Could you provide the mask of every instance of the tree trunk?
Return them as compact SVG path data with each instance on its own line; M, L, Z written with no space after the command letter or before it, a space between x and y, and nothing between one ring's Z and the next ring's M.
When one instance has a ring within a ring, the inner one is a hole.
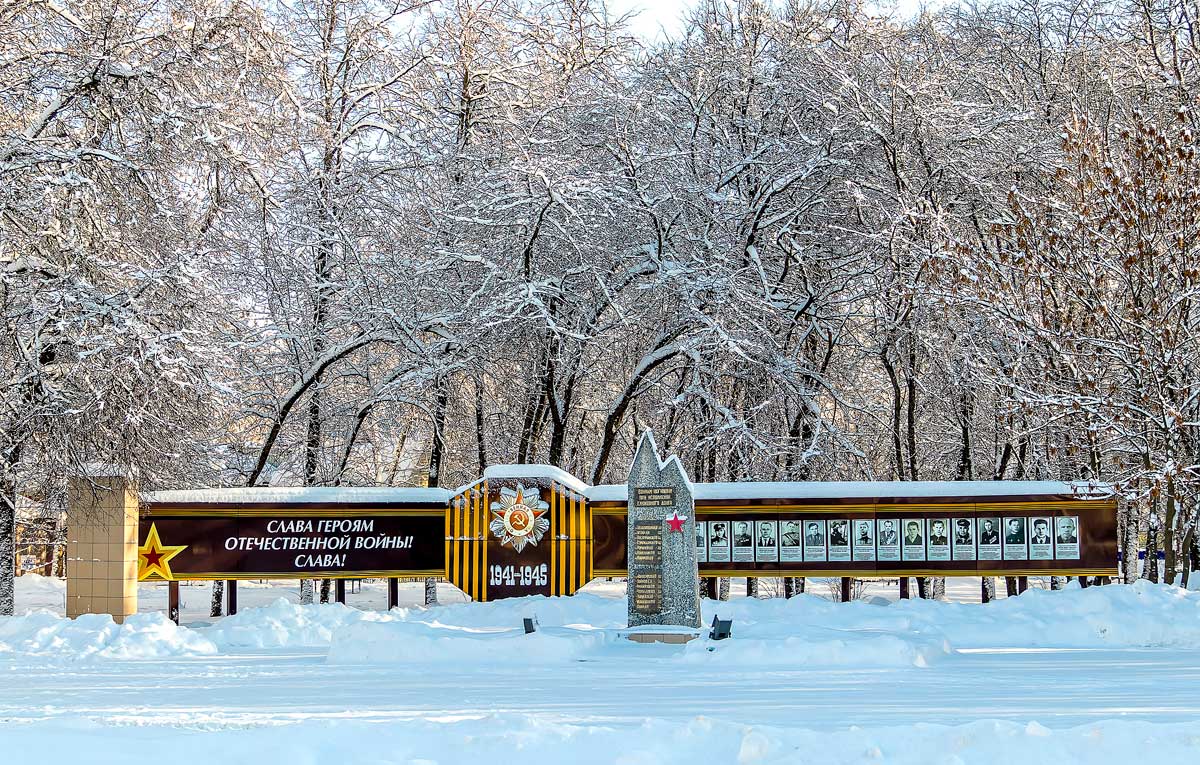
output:
M1141 578L1154 583L1159 583L1158 548L1158 531L1157 524L1152 521L1147 529L1147 542L1144 563Z
M747 577L746 582L746 592L748 597L757 598L759 594L759 583L757 578L753 577Z
M785 577L783 581L784 597L788 599L794 597L797 593L796 577Z
M927 577L918 577L917 579L918 597L922 599L930 599L929 578Z
M995 601L996 597L996 582L995 577L983 577L982 582L982 587L985 602Z
M718 585L719 592L718 593L718 599L722 601L728 601L730 598L730 577L720 577Z
M1175 531L1176 517L1176 501L1174 495L1174 484L1172 478L1168 477L1167 482L1167 491L1165 520L1162 526L1162 547L1165 557L1164 562L1163 581L1168 584L1174 584L1177 572L1176 559Z
M322 579L319 590L320 603L325 604L330 602L331 579Z
M1065 581L1064 577L1052 576L1051 579L1051 590L1062 590L1064 587Z
M940 600L945 600L946 594L946 577L932 577L930 580L931 599Z
M1191 572L1200 570L1200 540L1195 533L1195 528L1189 528L1184 544L1184 575L1182 585L1186 590Z
M488 466L488 462L483 391L483 379L481 374L475 381L475 424L477 445L478 475L482 476L484 471Z
M1130 506L1122 515L1124 522L1124 532L1122 536L1122 578L1124 583L1132 584L1138 577L1139 526L1136 511Z
M313 580L309 579L302 579L300 582L300 588L299 603L303 605L311 605L314 601L314 593Z
M444 453L444 429L446 412L448 401L448 392L444 381L438 379L435 400L434 415L432 425L433 431L430 449L430 461L427 476L427 487L434 488L441 486L442 465Z
M212 590L212 596L210 610L210 617L219 617L223 615L224 611L224 602L225 584L224 580L214 580Z
M424 605L438 605L437 584L437 579L433 577L429 577L424 580Z
M1019 594L1018 589L1017 577L1008 577L1004 577L1006 589L1006 595L1009 597L1014 597Z
M0 552L0 616L12 616L15 612L15 543L16 521L16 485L10 481L4 481L0 489Z

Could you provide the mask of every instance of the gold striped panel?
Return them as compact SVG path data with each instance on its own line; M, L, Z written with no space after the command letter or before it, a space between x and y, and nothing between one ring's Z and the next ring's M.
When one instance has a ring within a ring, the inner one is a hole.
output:
M551 576L550 587L552 595L572 595L592 579L592 550L594 544L590 509L586 498L559 484L552 484L550 501L551 507L551 532L553 536L551 550Z
M486 538L487 534L487 484L470 488L451 500L446 522L447 537L446 544L446 579L462 590L471 599L477 601L485 600L487 596L486 572L487 568Z

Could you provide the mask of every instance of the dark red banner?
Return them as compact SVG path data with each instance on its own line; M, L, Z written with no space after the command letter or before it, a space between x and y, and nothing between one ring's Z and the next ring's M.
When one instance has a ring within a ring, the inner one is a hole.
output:
M357 510L339 514L278 514L186 515L154 514L141 520L139 534L139 578L188 579L324 578L368 576L441 575L445 567L444 515L388 514L360 514Z

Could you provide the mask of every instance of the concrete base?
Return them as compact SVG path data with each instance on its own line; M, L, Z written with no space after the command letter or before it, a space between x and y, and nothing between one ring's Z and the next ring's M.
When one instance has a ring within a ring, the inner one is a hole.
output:
M642 631L634 631L623 634L627 639L639 643L653 643L684 644L700 637L700 632L684 632L680 631L666 632Z

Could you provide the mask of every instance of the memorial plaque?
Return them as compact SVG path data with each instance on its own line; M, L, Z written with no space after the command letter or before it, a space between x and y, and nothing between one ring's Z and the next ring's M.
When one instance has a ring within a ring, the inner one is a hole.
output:
M630 581L633 586L634 595L633 608L638 614L651 615L658 614L662 609L662 580L659 574L639 574Z
M666 625L699 628L701 623L697 553L697 529L691 485L677 458L660 461L652 436L647 432L640 442L631 467L627 485L629 501L626 527L630 546L626 561L629 575L627 597L629 626ZM713 524L713 533L725 534L723 524ZM751 554L753 560L754 541L747 533ZM716 554L718 542L714 541L712 554Z
M634 503L641 507L675 507L675 487L639 487L634 490Z
M662 536L663 523L655 521L639 521L634 524L633 545L633 561L635 565L659 566L662 561Z

